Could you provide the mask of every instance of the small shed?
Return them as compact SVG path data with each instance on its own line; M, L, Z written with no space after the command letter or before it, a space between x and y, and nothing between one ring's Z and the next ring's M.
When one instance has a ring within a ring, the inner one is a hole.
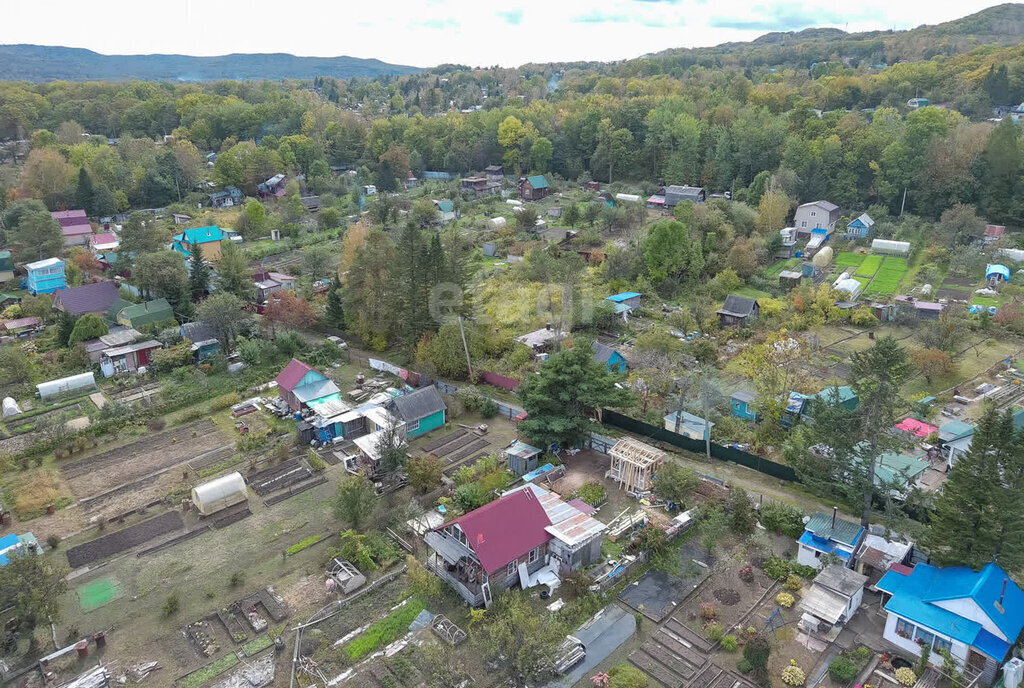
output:
M746 325L756 320L759 312L759 305L757 300L735 294L729 294L720 310L715 311L719 315L721 327L727 327L737 325Z
M547 214L549 217L560 218L563 214L563 209L559 206L553 206L548 209Z
M715 423L690 413L683 411L676 411L664 416L664 425L665 429L679 434L690 439L705 440L710 429L714 427Z
M630 492L646 492L652 489L654 475L666 462L666 452L632 438L627 437L619 440L610 450L610 467L607 476L619 483L620 488Z
M871 250L873 253L898 256L907 256L910 251L910 242L888 240L884 239L876 239L872 241Z
M485 257L495 257L497 253L497 244L494 242L483 242L482 247L482 252Z
M754 406L757 397L755 393L747 390L739 390L730 395L730 405L733 415L744 420L756 420L756 412Z
M203 516L208 516L231 506L247 501L248 496L246 484L240 473L236 471L199 485L191 490L191 499L199 514Z
M618 193L614 196L617 201L631 203L636 203L640 202L640 196L635 194Z
M782 288L789 290L799 287L803 277L802 271L797 271L785 270L779 273L779 283Z
M856 572L841 564L833 564L821 570L815 578L808 593L800 602L798 609L802 614L800 623L806 630L827 632L844 624L849 620L861 605L864 586L868 580L867 576Z
M539 460L542 450L520 441L516 439L510 446L503 451L503 457L507 462L509 470L518 475L523 475L536 469L538 465Z
M345 594L350 594L366 583L365 577L350 561L334 558L328 566L327 574L329 579L329 587L331 581Z
M1000 264L988 264L986 268L986 279L991 286L1002 282L1009 281L1010 275L1010 271L1007 266Z

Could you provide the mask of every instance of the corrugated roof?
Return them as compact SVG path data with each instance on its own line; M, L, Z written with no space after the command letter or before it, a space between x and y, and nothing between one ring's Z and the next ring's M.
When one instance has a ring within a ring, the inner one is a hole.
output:
M317 381L296 387L292 391L296 398L301 402L311 402L335 394L340 394L340 390L332 380L327 379L317 380Z
M805 530L812 533L818 538L832 540L851 546L857 543L864 529L859 523L854 523L837 516L833 527L833 515L821 512L816 512L805 525Z
M570 547L574 547L589 540L605 530L607 526L588 515L577 511L574 515L558 523L545 527L546 531ZM565 505L576 511L570 504Z
M9 331L11 331L27 327L37 326L40 322L39 317L25 317L16 319L9 320L3 323L5 328Z
M543 175L536 175L532 176L528 176L528 180L531 186L535 189L549 188L549 183Z
M308 372L315 370L315 369L301 361L293 358L275 379L279 387L287 391L293 391L294 389Z
M183 240L193 245L220 241L224 238L224 232L217 226L208 226L203 227L188 229L173 238L179 241Z
M722 308L717 311L717 313L741 317L746 317L752 314L757 301L753 299L735 294L731 294L727 296Z
M121 310L119 315L129 320L133 326L144 325L173 318L173 311L169 303L166 299L162 298L140 304L134 304Z
M148 340L148 341L137 343L115 348L107 349L102 352L103 356L111 358L128 354L134 352L150 349L158 348L162 346L161 342L154 340Z
M54 305L60 304L68 312L74 315L80 315L93 312L107 312L112 305L119 297L119 287L115 282L104 281L71 288L60 289L54 292Z
M844 595L851 598L856 592L864 587L868 581L868 576L856 572L844 566L837 564L833 564L822 569L813 580L816 585L821 585L828 589Z
M54 257L26 264L25 266L27 270L37 270L65 263L61 259Z
M747 390L738 390L730 395L731 398L744 403L753 403L756 399L756 394Z
M522 556L549 540L551 536L545 529L551 523L536 496L530 490L518 490L473 511L451 522L460 526L466 536L468 543L489 575L507 566L508 562Z
M407 423L415 421L445 410L446 406L436 386L431 385L394 399L392 403L398 416Z
M621 302L642 296L642 294L637 292L627 291L607 297L605 300L611 301L616 303Z
M604 363L608 363L611 358L616 352L613 348L595 341L591 344L594 351L593 358L595 362Z

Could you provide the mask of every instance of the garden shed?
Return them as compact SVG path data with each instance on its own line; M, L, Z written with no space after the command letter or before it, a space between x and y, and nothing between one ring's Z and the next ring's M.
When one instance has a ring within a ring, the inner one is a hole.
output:
M246 484L240 473L236 471L199 485L192 489L191 498L198 512L203 516L207 516L239 503L247 501L248 496Z
M898 256L907 256L910 251L910 242L881 239L876 239L872 241L871 250L873 253Z
M632 438L627 437L619 440L610 450L610 469L606 475L619 483L620 488L630 492L641 492L650 491L652 487L652 479L657 470L666 463L666 452Z
M336 558L334 558L329 566L327 571L330 581L333 581L344 594L349 594L365 584L366 580L365 576L349 561Z
M517 475L522 475L527 473L536 469L542 450L520 441L516 439L508 448L503 451L509 470Z

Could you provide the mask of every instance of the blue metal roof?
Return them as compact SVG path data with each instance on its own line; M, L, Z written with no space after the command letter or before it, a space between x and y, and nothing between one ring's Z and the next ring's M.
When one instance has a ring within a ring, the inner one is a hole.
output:
M4 566L8 563L8 559L4 551L17 546L20 542L18 536L13 533L0 538L0 566Z
M908 576L891 570L877 584L878 588L893 595L884 609L909 620L974 647L998 661L1002 661L1024 626L1024 593L996 563L989 563L978 573L967 567L949 567L941 569L927 564L918 563ZM937 602L971 598L1004 636L1012 640L1008 643L982 628L981 624L938 606Z
M818 537L809 531L805 531L798 541L800 543L811 548L822 552L834 554L844 561L849 560L851 552L841 549L833 541Z
M613 302L618 303L631 299L642 296L642 294L635 292L627 291L614 295L610 296L605 299Z
M1008 281L1010 277L1010 271L1007 266L1000 264L989 264L986 268L986 279L987 279L993 276L999 276Z

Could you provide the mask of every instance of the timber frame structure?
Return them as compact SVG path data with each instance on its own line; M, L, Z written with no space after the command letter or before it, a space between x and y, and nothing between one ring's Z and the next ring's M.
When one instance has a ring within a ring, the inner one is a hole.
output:
M627 437L619 440L610 450L610 468L606 476L618 482L621 489L634 493L646 492L652 490L652 476L666 461L666 452L632 438Z

